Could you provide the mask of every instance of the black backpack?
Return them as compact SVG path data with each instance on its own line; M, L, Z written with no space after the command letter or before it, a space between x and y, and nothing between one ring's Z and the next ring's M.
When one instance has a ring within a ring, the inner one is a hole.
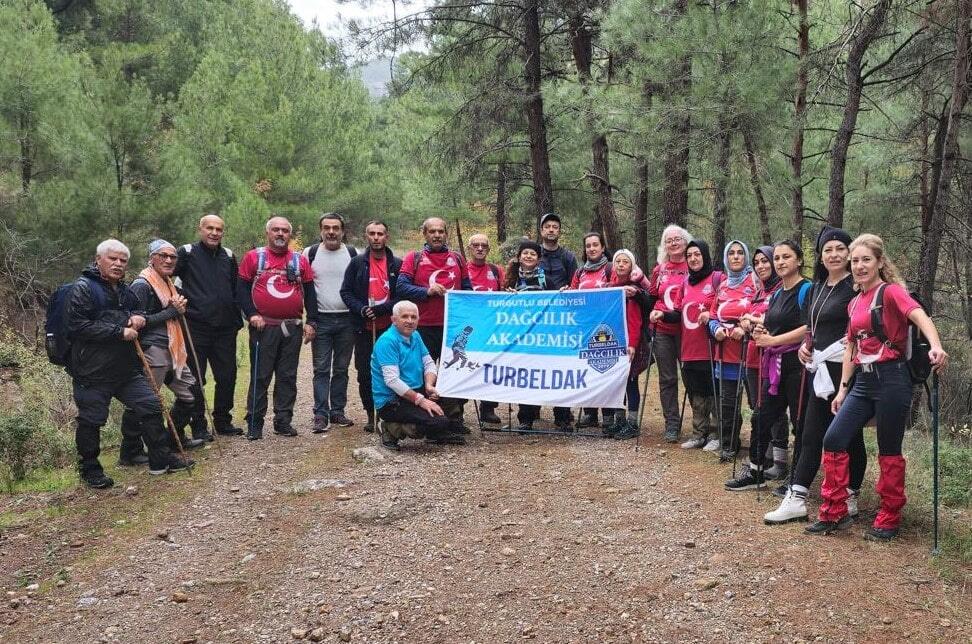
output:
M106 308L107 294L100 283L87 277L82 276L78 280L61 285L54 291L47 305L45 327L45 347L50 364L69 367L71 352L71 343L68 331L68 310L72 293L79 282L83 281L87 283L91 291L97 310L102 310Z
M917 327L909 321L907 338L904 347L897 346L889 340L885 332L883 322L883 296L886 283L882 283L878 286L870 308L871 324L874 335L886 346L894 349L905 358L913 383L925 385L932 372L932 367L929 357L930 343ZM912 298L928 313L927 309L916 293L909 293Z

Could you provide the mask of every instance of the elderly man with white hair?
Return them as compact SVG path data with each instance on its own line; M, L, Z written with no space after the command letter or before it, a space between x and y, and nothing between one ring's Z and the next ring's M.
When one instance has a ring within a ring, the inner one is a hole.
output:
M373 395L379 418L383 419L381 435L382 446L398 451L400 439L407 437L422 438L441 444L464 444L464 439L458 432L457 423L450 421L437 401L441 398L435 388L437 376L435 364L420 335L415 332L419 322L418 306L409 301L400 301L392 308L392 326L376 341L371 360ZM414 427L414 431L407 434L402 425Z
M107 420L111 398L116 398L131 410L147 448L150 474L160 474L189 467L193 463L172 454L164 433L160 403L143 372L133 344L147 320L139 312L137 299L123 281L130 256L129 248L117 240L109 238L97 246L95 263L87 267L72 287L66 311L68 336L72 342L68 369L73 381L73 394L77 408L76 445L79 456L79 471L82 481L91 488L110 488L115 482L105 474L98 458L100 453L100 430Z

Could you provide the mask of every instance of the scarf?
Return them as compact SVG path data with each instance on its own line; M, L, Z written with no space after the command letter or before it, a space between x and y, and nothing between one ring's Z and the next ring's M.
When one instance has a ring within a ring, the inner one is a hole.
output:
M771 276L762 284L764 292L771 292L782 279L777 275L773 261L774 247L769 245L764 246L759 246L756 252L762 254L767 257L770 263L771 271Z
M178 317L166 320L166 326L169 345L169 351L177 378L181 377L183 371L187 365L187 353L184 335ZM151 267L147 267L140 272L139 276L146 280L153 289L163 308L168 307L172 297L177 295L175 288L169 280L163 277Z
M743 242L739 240L732 240L725 247L723 258L723 264L726 270L727 276L727 280L729 287L735 288L744 282L745 279L753 272L750 253L747 245ZM743 248L745 259L743 269L736 271L730 270L728 262L728 254L729 248L734 244L738 244Z
M690 285L695 285L699 283L707 277L713 272L713 268L710 251L708 244L704 241L697 239L692 241L687 245L687 249L693 247L698 248L703 258L703 265L698 271L694 271L689 267L688 281Z
M606 265L609 261L606 254L602 254L601 258L597 262L586 261L582 269L587 272L592 272L597 270L601 268Z

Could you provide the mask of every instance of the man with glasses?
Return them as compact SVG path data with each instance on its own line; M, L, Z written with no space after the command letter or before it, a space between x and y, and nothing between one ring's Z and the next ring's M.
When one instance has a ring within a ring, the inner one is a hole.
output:
M139 340L151 369L153 378L159 388L164 383L176 397L170 415L182 445L188 448L200 447L204 441L200 438L186 439L185 430L197 406L195 379L189 367L187 344L179 319L187 309L187 299L176 290L171 280L178 258L175 247L167 241L159 239L149 243L149 264L132 283L130 288L145 319L145 324L139 331ZM126 408L122 422L123 441L120 450L120 459L123 463L134 452L141 452L140 432L136 428L138 422L132 410Z
M467 247L469 254L468 272L473 291L496 291L500 290L505 280L502 268L486 261L490 248L487 236L483 234L475 234L470 237ZM502 423L500 417L495 413L498 403L490 401L481 401L480 406L480 418L483 423L496 424Z
M200 390L200 402L203 394L201 388L207 378L207 370L211 367L214 383L213 416L214 430L218 435L241 436L244 430L234 426L232 417L237 377L237 335L243 324L237 293L238 262L233 252L222 244L225 229L224 220L214 213L208 213L200 219L198 227L199 242L183 245L177 252L179 257L174 274L181 282L181 288L188 301L185 316L199 363L189 361ZM197 408L192 421L193 438L209 439L204 409Z

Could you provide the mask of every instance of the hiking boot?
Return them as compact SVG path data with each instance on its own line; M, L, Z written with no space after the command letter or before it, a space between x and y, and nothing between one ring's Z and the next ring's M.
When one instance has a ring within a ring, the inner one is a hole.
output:
M764 515L764 524L769 525L775 525L787 523L793 521L808 521L808 515L805 495L788 490L781 504L776 510L769 512Z
M201 439L191 438L187 437L184 429L177 429L176 434L178 435L179 441L183 449L196 449L204 445L205 441ZM174 451L178 447L173 444Z
M782 480L787 478L788 474L788 467L787 463L778 462L774 462L772 466L764 470L764 478L767 480Z
M451 433L443 433L434 436L428 437L425 439L427 443L431 443L439 445L466 445L466 440L461 434Z
M263 425L251 427L247 432L246 437L248 441L254 441L263 439Z
M876 542L887 542L892 540L898 536L898 528L879 528L872 526L863 535L864 540Z
M109 477L102 471L96 471L87 473L81 476L82 482L88 487L95 489L107 489L113 487L114 483L113 479Z
M707 445L708 441L703 437L693 437L682 443L680 446L683 449L700 449Z
M321 416L316 416L314 417L312 433L319 434L323 433L327 431L329 427L329 422L327 417Z
M823 521L819 520L804 529L806 533L816 535L828 535L840 530L844 530L852 525L853 520L848 514L837 521Z
M463 434L467 435L471 433L471 429L467 426L461 421L452 421L449 427L449 431L455 434Z
M848 511L848 515L855 518L859 515L858 498L858 492L848 489L849 494L846 500L846 504Z
M330 423L340 427L350 427L354 425L354 422L348 418L342 413L337 414L331 414L330 419Z
M596 413L590 413L586 412L582 413L575 426L579 429L589 428L594 427L598 425L598 421Z
M790 487L786 484L782 484L775 488L772 492L773 495L779 498L783 499L786 495Z
M496 414L494 410L482 410L480 418L481 422L485 424L501 424L502 422L501 418Z
M274 426L274 433L283 436L290 437L294 437L298 436L298 432L292 427L294 426L287 424L289 425Z
M613 438L621 431L625 428L626 424L623 416L617 416L612 424L603 428L602 431L602 435Z
M715 452L720 450L721 444L718 438L713 438L708 440L708 442L702 448L703 451L711 452Z
M614 439L619 440L626 440L640 436L640 430L637 424L626 420L624 420L620 425L619 431L614 435Z
M748 468L735 479L730 480L725 483L725 489L729 491L742 491L761 488L765 488L765 483L761 472Z
M363 427L363 431L366 433L375 433L375 424L373 418L369 417L368 421L367 421Z
M680 436L680 430L677 428L670 428L665 430L664 435L664 439L666 443L678 443Z
M119 456L118 463L119 466L132 467L145 465L149 462L148 455L143 452L130 456Z
M244 429L236 427L231 424L229 425L223 425L215 427L216 434L223 436L242 436L244 433Z
M567 433L573 433L575 430L573 423L569 420L564 420L562 421L556 421L555 426L556 430Z
M525 434L533 431L533 427L532 422L522 422L517 425L516 431L522 434Z
M195 463L192 459L183 459L182 457L172 454L169 459L163 467L159 468L149 468L149 475L160 475L172 472L187 470L191 468Z

